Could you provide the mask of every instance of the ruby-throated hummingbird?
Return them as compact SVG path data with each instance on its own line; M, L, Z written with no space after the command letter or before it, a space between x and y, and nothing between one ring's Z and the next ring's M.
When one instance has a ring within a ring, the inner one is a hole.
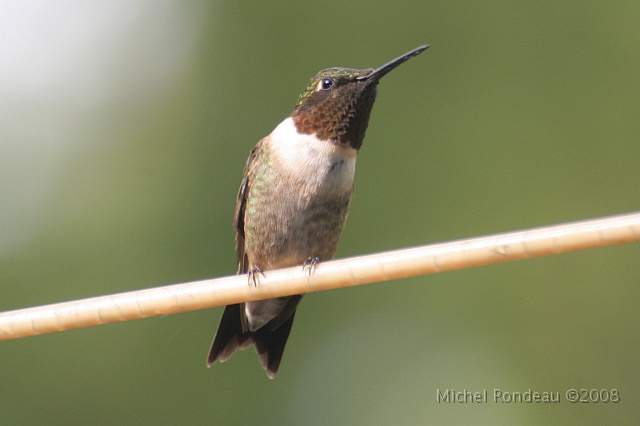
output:
M330 68L319 72L302 92L292 113L253 148L244 169L244 176L239 190L233 224L236 231L236 245L239 274L249 273L250 283L256 284L256 275L270 270L301 265L311 272L317 262L330 259L334 256L347 215L354 184L355 162L366 131L380 78L404 62L426 50L430 46L421 46L376 69ZM227 360L238 350L253 345L269 378L275 378L302 294L226 306L207 359L207 366Z

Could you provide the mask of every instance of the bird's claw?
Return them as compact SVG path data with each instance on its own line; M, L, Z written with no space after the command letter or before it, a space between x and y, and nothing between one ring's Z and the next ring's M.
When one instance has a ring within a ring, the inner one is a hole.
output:
M309 257L304 262L302 267L303 271L308 268L308 275L311 276L315 270L317 265L320 261L320 257Z
M254 288L258 286L259 278L258 280L257 274L259 274L263 276L261 277L265 277L264 273L258 265L256 265L248 271L248 284L250 287L253 283Z

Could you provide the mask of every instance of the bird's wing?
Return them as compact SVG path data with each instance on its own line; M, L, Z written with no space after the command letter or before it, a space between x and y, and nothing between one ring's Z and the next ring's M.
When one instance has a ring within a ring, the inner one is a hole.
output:
M259 149L261 149L262 141L253 148L245 165L244 172L244 176L238 192L235 213L234 212L233 226L236 231L236 247L238 263L238 274L243 274L248 272L249 264L245 249L245 234L244 223L245 211L248 194L248 190L250 183L250 165L254 160Z

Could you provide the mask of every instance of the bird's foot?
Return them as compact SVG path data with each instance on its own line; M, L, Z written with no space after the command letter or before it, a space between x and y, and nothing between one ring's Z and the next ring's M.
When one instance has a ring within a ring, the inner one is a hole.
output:
M302 267L303 271L308 268L308 275L311 276L314 272L318 263L321 261L319 257L309 257L304 262Z
M248 284L250 287L253 283L254 288L258 286L259 278L258 280L257 274L259 274L265 277L264 273L258 265L254 265L254 267L249 270L248 273Z

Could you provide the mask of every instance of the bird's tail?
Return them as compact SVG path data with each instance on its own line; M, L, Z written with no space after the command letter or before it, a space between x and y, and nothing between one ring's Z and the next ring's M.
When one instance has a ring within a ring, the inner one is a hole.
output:
M269 327L269 324L253 332L248 331L243 325L242 320L244 313L244 304L227 305L224 311L215 337L212 343L207 360L207 368L217 362L223 362L230 358L238 349L243 350L254 344L261 363L269 378L274 378L278 370L287 340L291 330L295 314L295 308L289 317L275 327Z

